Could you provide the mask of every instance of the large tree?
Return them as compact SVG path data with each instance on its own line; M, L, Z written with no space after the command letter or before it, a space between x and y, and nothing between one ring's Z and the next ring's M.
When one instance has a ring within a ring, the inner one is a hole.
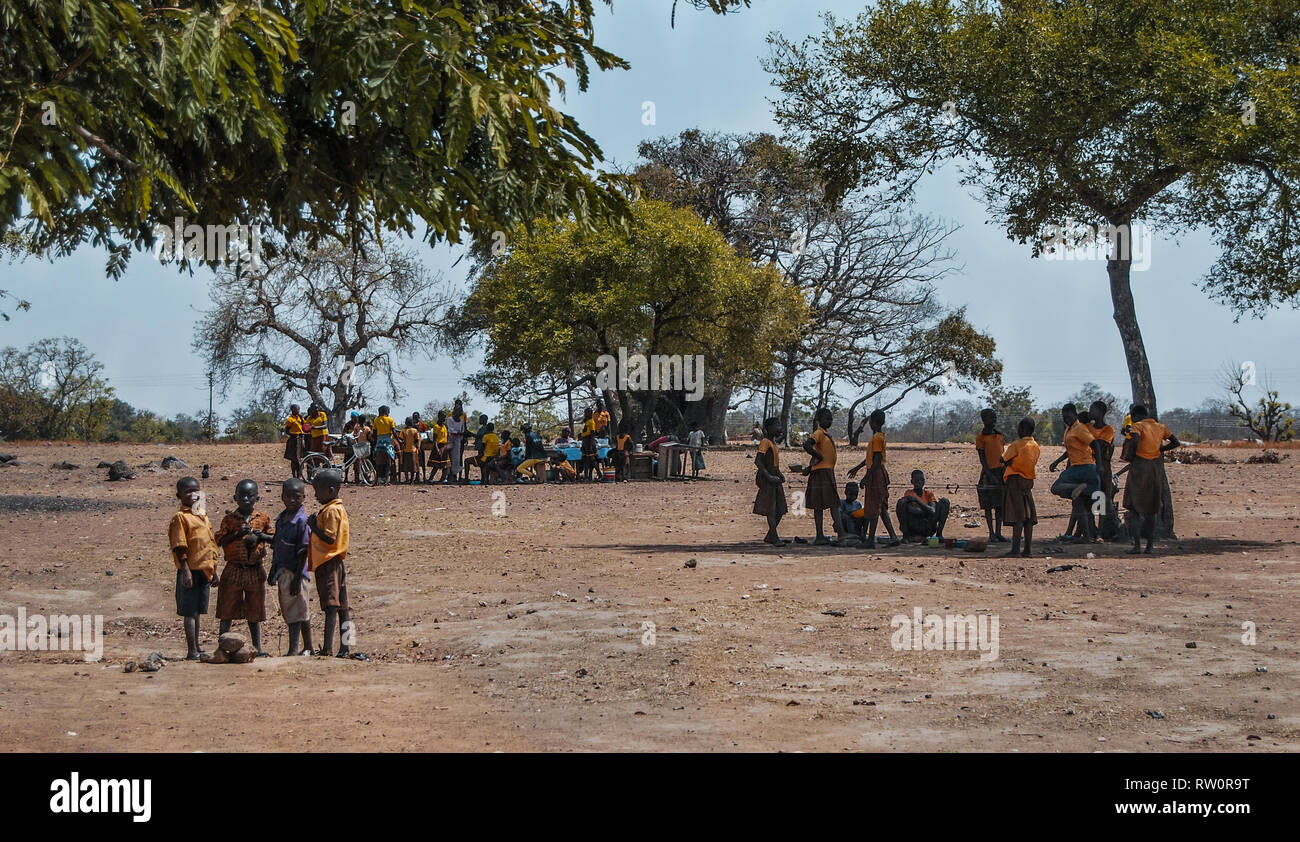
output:
M200 318L195 345L224 385L243 379L255 389L303 394L330 411L331 424L336 427L347 408L369 406L375 398L396 400L404 394L399 384L406 362L416 357L430 357L443 341L450 298L438 278L432 277L411 252L393 248L362 255L338 243L325 243L312 250L284 249L258 267L239 267L219 270L211 292L212 307Z
M551 101L564 82L554 70L567 69L585 90L592 65L602 69L627 66L593 42L591 1L522 3L503 0L376 0L360 4L318 0L167 4L139 0L92 3L50 0L0 0L0 126L0 231L23 223L39 248L57 257L87 241L110 250L110 272L120 272L132 248L153 244L155 225L170 226L177 215L197 224L261 223L289 238L360 237L386 228L409 232L422 221L426 238L457 240L464 228L481 237L542 216L621 214L622 197L594 167L601 154L596 142Z
M533 396L539 401L559 396L578 385L595 383L602 355L703 355L707 380L727 390L743 372L767 366L773 348L802 321L803 303L772 266L757 267L738 256L725 239L692 211L645 198L634 204L629 225L600 227L588 232L569 222L540 224L534 233L520 232L505 252L482 267L463 312L465 335L480 335L486 346L484 372L473 382L492 395L517 401L528 384L547 383L550 392ZM711 394L698 403L687 399L684 388L644 389L631 382L617 384L603 394L617 418L634 419L647 433L657 420L659 428L676 431L686 418L703 421Z
M862 183L889 182L905 194L925 172L948 158L962 161L965 183L976 186L1010 237L1042 251L1044 230L1077 222L1126 235L1132 222L1150 222L1169 234L1200 225L1212 230L1224 252L1205 278L1205 287L1243 313L1298 299L1300 247L1294 222L1300 199L1300 7L1284 0L1024 0L1009 2L934 0L886 0L850 22L827 17L824 33L797 45L775 34L767 65L783 95L776 108L779 121L806 145L832 196ZM1133 399L1156 409L1156 393L1130 287L1131 254L1125 242L1106 263L1115 319L1128 363ZM1172 505L1165 505L1164 533L1172 534Z
M79 340L69 337L41 339L22 349L10 346L0 350L0 433L9 438L67 439L96 439L110 419L113 405L113 390L102 377L103 366Z

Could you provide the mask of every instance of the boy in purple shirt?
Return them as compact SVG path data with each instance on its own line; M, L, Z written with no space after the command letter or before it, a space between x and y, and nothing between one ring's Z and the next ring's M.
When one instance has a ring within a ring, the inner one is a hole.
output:
M289 629L289 651L286 656L312 654L309 605L303 582L311 578L307 568L307 558L311 535L304 506L305 496L305 483L297 478L284 481L282 488L282 502L285 507L276 520L273 544L272 564L267 583L277 586L281 614ZM301 638L302 648L298 647Z

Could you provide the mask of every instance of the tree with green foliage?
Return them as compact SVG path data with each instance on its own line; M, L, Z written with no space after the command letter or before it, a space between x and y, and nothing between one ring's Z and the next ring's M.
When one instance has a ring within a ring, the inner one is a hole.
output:
M0 350L0 431L6 438L73 439L96 440L108 422L113 404L113 390L102 377L103 366L85 346L74 337L41 339L22 349L10 346Z
M625 67L627 63L593 43L591 1L525 3L502 0L379 0L360 4L315 0L271 0L162 6L137 0L92 3L57 0L0 0L0 127L0 232L22 225L42 254L64 256L86 241L110 251L109 274L120 275L132 249L153 245L157 226L171 227L176 216L197 224L265 226L285 239L338 237L354 245L387 229L412 234L420 221L425 238L458 240L464 230L481 239L540 217L618 218L626 206L612 179L594 170L601 150L580 125L551 102L565 86L556 69L571 72L581 90L588 86L591 68Z
M757 267L737 255L724 238L691 211L647 198L633 204L629 224L586 230L570 222L539 222L534 232L521 231L502 254L482 265L461 315L463 336L480 335L486 347L484 371L471 380L477 389L493 397L518 400L527 386L541 377L553 379L552 399L579 385L595 383L602 355L618 358L621 348L629 355L702 355L709 380L727 389L742 372L767 366L773 348L802 322L805 307L772 266ZM713 415L687 401L683 389L636 390L617 384L602 394L616 421L638 416L637 425L648 432L659 415L660 428L676 430L689 412L699 421Z
M1156 410L1155 389L1130 287L1132 223L1147 221L1172 235L1201 225L1214 232L1223 253L1204 279L1205 289L1244 314L1299 300L1300 232L1293 222L1300 207L1300 45L1300 6L1281 0L1022 0L1014 3L944 0L886 0L848 22L827 17L824 33L799 44L774 34L767 66L782 92L777 118L804 145L834 196L863 183L889 183L906 195L924 174L947 159L962 161L964 183L975 186L1013 240L1032 242L1035 256L1045 249L1044 231L1079 223L1116 234L1106 266L1116 322L1125 352L1134 400ZM1166 498L1161 533L1172 534L1172 503Z

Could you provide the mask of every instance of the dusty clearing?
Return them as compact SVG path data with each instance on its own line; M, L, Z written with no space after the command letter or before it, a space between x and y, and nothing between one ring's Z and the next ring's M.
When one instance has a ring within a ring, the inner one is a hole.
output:
M1027 560L917 547L883 550L761 545L762 521L753 514L752 450L710 453L707 478L698 482L505 488L506 517L492 515L494 487L345 488L354 544L348 567L359 645L372 662L273 657L244 666L170 662L157 674L123 673L123 664L156 651L173 658L184 652L165 537L177 477L210 462L209 511L218 517L241 477L270 482L261 506L274 518L285 468L277 446L47 445L5 445L25 464L0 471L0 612L104 614L104 662L88 664L74 653L0 652L0 749L11 751L587 750L1293 751L1300 747L1297 665L1300 517L1296 451L1279 465L1171 465L1180 540L1161 545L1154 556L1127 556L1124 544L1065 548L1049 539L1064 529L1066 504L1045 494L1046 465L1060 451L1045 446L1039 469L1039 557ZM926 613L998 615L1000 657L987 662L971 651L893 651L891 618L920 608ZM917 466L959 506L973 507L974 452L968 445L895 445L889 456L895 483ZM171 453L193 469L145 471L134 481L107 483L98 461L157 462ZM281 653L287 644L279 616L268 621L267 649ZM787 518L785 536L812 535L811 518ZM954 514L947 531L956 538L983 534ZM215 643L216 620L203 620L204 648ZM1257 644L1242 643L1244 621L1257 625ZM1249 451L1214 449L1224 460L1244 460ZM321 612L313 605L314 634L319 645Z

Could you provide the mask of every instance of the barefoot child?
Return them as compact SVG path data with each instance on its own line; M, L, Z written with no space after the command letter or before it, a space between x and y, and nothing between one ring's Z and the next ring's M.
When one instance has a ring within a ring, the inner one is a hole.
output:
M1080 422L1077 408L1071 403L1063 406L1061 413L1066 430L1064 437L1065 452L1048 467L1053 472L1062 460L1068 459L1069 466L1052 486L1052 493L1072 501L1073 517L1082 518L1084 530L1084 541L1089 542L1095 540L1095 527L1089 515L1093 499L1093 493L1100 490L1100 482L1097 470L1097 449L1099 445L1085 423Z
M863 479L865 513L868 523L864 548L875 549L875 536L878 518L882 521L890 536L890 548L902 544L895 532L888 513L887 502L890 480L885 465L886 442L883 430L886 417L884 411L877 409L871 413L868 419L873 435L868 445L867 457L848 472L851 478L870 461L870 465Z
M291 479L283 484L281 498L284 508L276 520L272 549L272 566L267 582L277 588L280 610L289 632L289 649L285 656L312 654L309 605L304 582L311 580L307 565L311 534L304 505L306 491L304 483L298 479Z
M765 516L768 524L768 530L763 542L778 546L790 543L778 537L777 528L782 517L788 511L784 490L785 477L780 471L779 449L775 442L781 437L780 419L773 417L764 421L764 436L760 442L755 459L757 492L752 513Z
M321 607L325 615L323 647L320 654L327 656L332 654L336 620L341 639L338 657L347 657L350 653L352 630L347 592L344 561L349 550L349 523L347 514L339 495L342 477L336 470L325 470L316 474L312 481L314 494L321 507L317 514L309 516L307 520L311 535L308 559L310 572L315 578Z
M832 525L836 534L842 531L837 522L840 501L834 475L836 456L835 446L829 430L833 422L833 415L828 408L823 407L817 410L814 418L816 426L813 432L803 443L803 449L810 457L810 463L804 472L808 479L805 496L805 506L813 512L816 529L814 544L823 545L837 543L826 535L823 528L823 512L827 509L831 510Z
M1115 502L1115 490L1113 468L1113 458L1115 430L1104 421L1109 408L1105 402L1099 400L1093 402L1089 409L1091 420L1090 429L1095 439L1099 443L1097 464L1102 495L1100 507L1094 506L1094 513L1098 515L1098 534L1104 539L1109 541L1115 538L1118 532Z
M1128 553L1151 553L1155 526L1162 504L1162 486L1158 461L1163 459L1163 453L1182 444L1164 424L1149 416L1145 405L1135 405L1131 411L1132 425L1130 436L1135 440L1124 447L1128 455L1128 478L1125 485L1124 507L1134 513L1130 529L1134 544ZM1145 549L1140 549L1140 538L1145 538Z
M234 497L238 509L226 512L216 536L218 546L223 548L226 562L218 587L216 614L219 621L219 635L229 632L234 620L247 620L252 645L258 656L267 656L261 645L260 625L265 619L265 573L261 564L267 551L263 543L272 540L270 518L263 512L254 508L259 498L257 481L246 479L237 484Z
M844 493L844 500L840 503L839 516L839 524L842 538L852 536L860 541L865 539L866 529L865 508L859 497L859 484L851 481L845 484Z
M1036 465L1042 449L1033 437L1035 426L1034 421L1026 416L1019 423L1017 429L1018 439L1010 444L1001 456L1006 468L1004 474L1005 489L1004 508L1004 518L1013 528L1010 551L1003 557L1021 556L1030 558L1033 528L1037 520L1032 490L1036 473ZM1024 540L1022 553L1021 546L1022 533Z
M932 536L943 537L942 533L950 510L950 504L948 498L936 498L934 493L925 489L925 474L919 470L915 470L910 474L913 485L897 503L896 512L899 522L899 529L904 541L917 540L924 540Z
M1004 486L1004 468L1002 453L1005 447L1005 439L1002 433L996 429L996 413L991 408L981 411L980 416L984 428L976 435L975 443L981 468L977 489L979 505L984 511L990 542L1003 542L1007 540L1002 534Z
M176 568L175 599L177 615L182 617L187 647L186 660L198 660L203 653L198 644L199 615L207 613L211 582L217 576L215 572L218 550L210 523L202 509L200 485L196 478L188 476L180 479L176 485L176 495L182 507L171 519L168 528L168 541Z

